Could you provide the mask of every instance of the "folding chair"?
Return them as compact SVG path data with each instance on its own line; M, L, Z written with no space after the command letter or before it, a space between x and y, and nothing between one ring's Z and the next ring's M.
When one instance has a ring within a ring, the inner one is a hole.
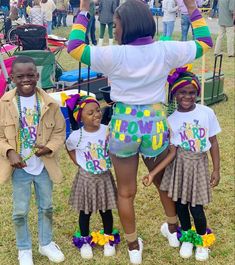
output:
M0 99L4 93L8 90L8 85L10 85L10 81L9 76L11 72L12 64L15 58L16 57L11 57L3 60L2 55L1 53L0 56L0 66L1 64L0 73Z
M68 40L65 38L54 35L48 35L47 38L48 46L51 51L55 53L56 51L56 53L66 47L66 44ZM61 49L58 49L59 48Z
M3 54L7 54L8 57L11 57L13 53L14 53L17 48L17 46L10 44L4 44L1 40L0 38L0 53Z
M10 33L9 39L10 43L18 46L18 50L45 50L48 48L47 45L47 31L45 27L40 25L26 24L25 25L19 26L11 30L11 35Z

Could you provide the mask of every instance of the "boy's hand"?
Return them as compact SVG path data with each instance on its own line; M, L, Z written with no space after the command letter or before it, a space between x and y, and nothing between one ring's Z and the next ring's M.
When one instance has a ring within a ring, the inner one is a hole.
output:
M219 184L220 178L220 172L218 171L213 171L211 175L211 178L210 183L212 188L213 188Z
M16 151L12 149L7 152L7 156L9 160L11 166L15 168L22 168L26 167L26 163L24 162L23 161L20 155L16 153Z
M35 152L35 155L38 157L48 154L49 154L53 151L51 150L47 147L42 145L35 145L35 148L39 149Z
M143 185L147 187L151 185L153 181L154 177L155 176L152 176L149 172L149 174L145 176L142 178L142 183L145 184Z

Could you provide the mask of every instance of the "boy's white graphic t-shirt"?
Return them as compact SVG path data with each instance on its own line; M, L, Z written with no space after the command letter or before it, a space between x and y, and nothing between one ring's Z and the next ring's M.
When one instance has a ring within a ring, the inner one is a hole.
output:
M209 137L215 136L217 134L221 131L216 115L212 109L203 105L197 104L194 110L187 112L180 112L176 110L173 114L168 117L168 122L170 126L171 130L171 143L176 146L179 146L184 149L188 151L199 152L205 152L209 150L211 146L209 139Z
M72 132L68 138L66 142L67 149L70 151L75 150L77 164L81 166L85 170L93 174L98 174L108 170L111 166L111 161L109 156L107 152L108 145L107 134L107 126L101 124L99 130L95 132L87 132L84 128L80 128L80 129ZM82 134L80 133L82 129ZM80 140L81 137L81 142Z
M22 154L23 158L28 156L36 143L37 126L39 122L39 115L37 107L36 96L34 95L30 97L20 97L20 101L21 107L22 118L20 127L22 128L20 134L22 146ZM43 162L40 158L35 155L34 155L26 161L27 167L22 168L28 173L34 175L39 175L42 171L44 167L44 163Z

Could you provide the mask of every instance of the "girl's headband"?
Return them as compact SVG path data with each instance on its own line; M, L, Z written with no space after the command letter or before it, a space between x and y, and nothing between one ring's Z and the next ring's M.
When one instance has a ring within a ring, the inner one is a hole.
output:
M179 89L187 85L191 84L195 87L197 91L197 95L200 95L201 88L200 83L196 75L189 71L192 69L191 65L186 65L186 66L178 68L177 68L171 72L167 79L168 83L169 81L170 95L171 100L175 94L178 90Z
M67 107L73 112L73 116L77 122L81 122L81 117L82 111L86 105L87 104L93 102L100 106L99 102L93 97L84 95L76 94L74 95L68 96L65 100Z

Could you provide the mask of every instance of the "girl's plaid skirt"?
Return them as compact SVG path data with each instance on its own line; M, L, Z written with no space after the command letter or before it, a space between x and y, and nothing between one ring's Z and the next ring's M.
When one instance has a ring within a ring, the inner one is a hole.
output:
M73 182L71 193L69 201L73 208L78 211L83 210L87 214L90 212L95 212L99 210L104 211L116 208L117 206L116 202L117 200L117 190L113 176L110 170L107 171L101 174L92 174L88 172L81 168L78 173L77 173Z
M211 200L211 195L210 178L208 166L208 158L206 152L200 153L185 150L181 148L177 148L177 154L175 159L165 170L165 172L161 182L160 189L164 191L168 191L168 196L174 201L181 199L181 204L191 203L192 206L208 204Z

